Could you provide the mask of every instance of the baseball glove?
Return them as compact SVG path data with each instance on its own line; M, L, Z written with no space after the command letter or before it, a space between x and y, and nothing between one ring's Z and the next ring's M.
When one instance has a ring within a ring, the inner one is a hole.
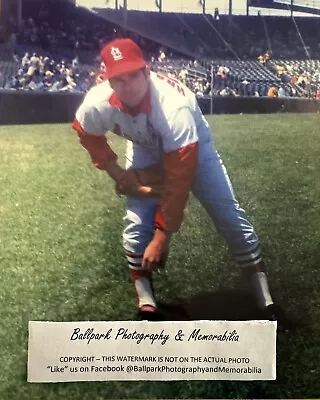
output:
M158 164L157 164L141 169L129 169L124 171L120 178L116 183L116 192L119 196L124 195L139 197L160 197L162 192L163 187L164 173L162 167Z

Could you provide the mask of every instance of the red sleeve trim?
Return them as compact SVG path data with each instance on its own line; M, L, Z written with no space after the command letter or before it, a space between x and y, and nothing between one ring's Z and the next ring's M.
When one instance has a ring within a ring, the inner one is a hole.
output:
M156 214L155 217L155 228L160 230L165 231L165 229L164 227L166 226L165 219L162 212L160 205L157 208Z
M77 119L75 119L71 127L77 132L80 139L81 144L88 152L95 167L102 170L106 170L109 163L117 160L117 155L113 152L111 148L108 144L105 136L96 136L90 135L84 131L83 127Z
M165 176L163 193L160 202L155 218L155 227L163 231L174 232L178 231L181 225L183 218L183 214L196 172L198 155L198 143L193 143L177 150L166 154L163 160L163 165L165 172Z

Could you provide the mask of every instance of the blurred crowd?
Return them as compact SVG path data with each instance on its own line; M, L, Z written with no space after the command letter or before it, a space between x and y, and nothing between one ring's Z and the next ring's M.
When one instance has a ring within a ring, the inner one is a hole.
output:
M82 92L88 91L95 83L97 75L97 69L93 68L89 71L80 69L79 60L77 56L69 63L63 60L57 62L47 56L40 56L35 53L31 54L25 53L17 67L17 73L6 81L5 89L15 89L48 92L59 91Z
M166 49L162 46L158 53L151 57L148 61L151 70L165 74L172 78L177 79L183 83L199 97L215 95L224 96L237 96L241 95L279 97L294 97L302 93L306 97L319 98L320 88L313 80L320 78L318 69L314 68L315 73L307 72L301 67L273 63L272 67L275 69L275 76L278 80L267 80L263 82L257 81L257 77L250 70L244 78L237 75L237 70L230 70L227 60L225 64L215 64L212 70L203 67L199 60L192 60L168 58L165 54ZM16 57L17 73L7 79L4 88L8 89L50 92L58 91L81 92L85 93L94 85L103 79L104 67L100 57L96 57L90 65L81 63L77 55L72 59L61 59L57 60L50 57L27 52L20 58Z

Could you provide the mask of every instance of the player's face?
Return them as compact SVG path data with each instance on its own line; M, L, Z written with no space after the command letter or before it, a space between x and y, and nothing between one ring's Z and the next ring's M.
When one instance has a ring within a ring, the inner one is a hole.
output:
M149 76L149 72L145 69L140 69L132 72L114 77L109 80L110 85L117 95L122 102L127 106L132 108L138 106L141 102L146 93L148 88Z

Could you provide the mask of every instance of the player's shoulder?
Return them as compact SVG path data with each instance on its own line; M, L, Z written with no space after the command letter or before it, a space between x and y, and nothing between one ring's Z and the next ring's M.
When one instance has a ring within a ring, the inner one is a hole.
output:
M83 103L87 106L93 106L101 104L102 101L107 103L106 99L107 101L111 95L112 95L113 91L108 81L104 81L104 82L98 84L92 87L87 93L84 99Z
M98 114L106 116L111 112L111 108L110 104L108 100L113 92L110 86L108 80L98 84L93 87L88 91L83 100L76 113L76 117L78 120L82 120L86 118L92 119L93 117L98 115Z
M156 72L151 72L150 76L152 84L158 97L167 103L168 98L171 98L170 104L175 104L178 108L184 105L194 101L195 97L193 92L186 86L181 82L178 79L170 77L162 73Z

